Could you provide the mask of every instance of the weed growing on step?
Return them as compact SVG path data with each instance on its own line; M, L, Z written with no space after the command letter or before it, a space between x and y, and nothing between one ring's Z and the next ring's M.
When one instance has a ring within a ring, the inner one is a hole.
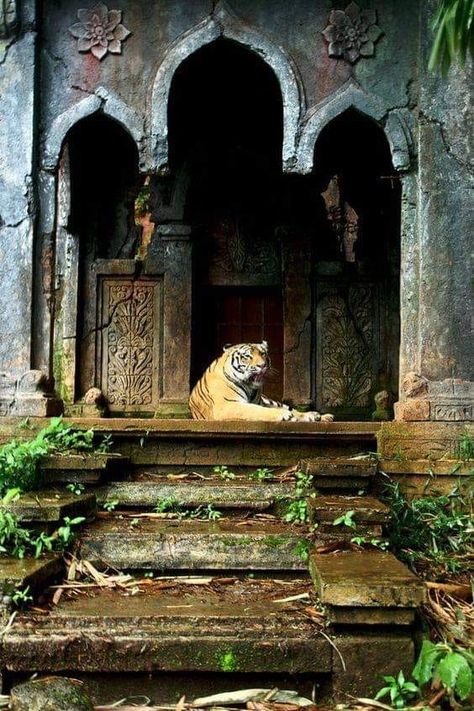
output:
M385 540L375 537L368 538L364 536L356 536L351 538L351 542L362 547L366 546L370 546L378 548L385 551L389 548L389 541Z
M73 519L65 517L61 526L50 535L44 531L37 534L22 526L15 515L7 511L0 511L0 554L21 559L27 554L33 554L35 558L39 558L43 553L53 551L63 551L70 545L74 537L74 528L85 521L85 517L77 517Z
M166 513L175 514L180 518L187 518L212 521L220 519L222 517L222 513L211 504L201 505L193 509L186 508L184 503L178 501L173 497L168 497L158 501L154 510L157 513Z
M70 483L66 485L66 490L73 494L77 496L84 494L85 490L85 485L81 483Z
M11 595L11 601L17 608L21 608L34 601L30 591L30 586L28 585L23 590L20 586L14 590Z
M61 417L51 418L49 425L38 433L33 439L26 441L13 440L0 448L0 497L10 488L17 487L24 491L32 490L39 487L40 481L40 463L42 458L50 454L63 454L68 452L107 451L110 446L110 438L106 437L98 447L94 448L94 433L92 429L86 431L80 430L74 430L71 426L64 423Z
M387 530L387 535L391 548L398 557L420 571L420 568L429 567L436 574L453 574L462 570L467 559L472 553L472 539L474 531L472 515L474 492L471 486L465 493L458 484L448 495L427 495L409 501L402 492L398 483L388 479L385 489L386 498L391 510L391 521Z
M273 478L273 470L265 467L261 467L254 471L249 473L248 477L250 480L262 482Z
M106 511L110 513L114 511L118 505L120 500L116 499L110 499L112 500L107 500L102 504L102 508Z
M232 480L236 478L236 474L231 471L230 471L226 465L218 465L220 466L215 466L213 469L214 473L218 474L219 477L224 480Z
M297 543L293 550L294 554L302 560L303 562L307 562L309 559L309 555L311 544L309 540L304 538L300 538Z
M309 520L308 503L306 499L302 498L291 502L288 506L287 510L284 516L284 521L288 523L306 524Z
M354 520L355 510L349 510L340 516L335 518L333 521L333 526L343 526L355 529L358 526Z

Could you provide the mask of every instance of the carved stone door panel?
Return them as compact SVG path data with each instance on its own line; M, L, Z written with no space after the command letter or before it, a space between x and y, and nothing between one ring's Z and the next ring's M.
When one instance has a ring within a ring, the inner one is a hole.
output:
M162 278L101 277L100 281L99 330L97 355L100 386L107 399L109 408L113 412L143 412L156 410L159 398L161 354L162 293Z
M319 283L317 289L316 325L316 401L319 410L332 412L340 416L347 416L353 418L369 416L373 408L373 396L377 390L380 362L379 291L376 286L367 283L338 285Z

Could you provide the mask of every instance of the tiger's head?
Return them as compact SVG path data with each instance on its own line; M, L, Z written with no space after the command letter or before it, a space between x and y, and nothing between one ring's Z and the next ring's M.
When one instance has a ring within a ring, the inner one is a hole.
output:
M265 340L260 343L247 343L224 347L223 361L223 368L226 375L230 380L246 385L254 389L262 387L264 379L271 366L270 359L268 353L268 344Z

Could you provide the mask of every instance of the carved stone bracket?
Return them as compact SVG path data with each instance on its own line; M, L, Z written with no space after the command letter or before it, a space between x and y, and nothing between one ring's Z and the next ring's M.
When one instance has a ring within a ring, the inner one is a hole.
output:
M451 378L440 381L431 381L411 371L403 378L402 387L404 399L395 404L395 419L406 421L472 421L474 413L474 382Z
M10 416L29 417L33 416L46 417L62 414L63 404L48 391L49 384L45 374L38 370L30 370L15 380L4 373L0 375L0 416Z

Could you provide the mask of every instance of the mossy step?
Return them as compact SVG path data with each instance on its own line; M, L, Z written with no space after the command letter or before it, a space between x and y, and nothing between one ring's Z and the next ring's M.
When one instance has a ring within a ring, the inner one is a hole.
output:
M388 552L367 550L361 551L344 551L325 554L311 553L310 558L310 571L322 604L342 608L405 608L413 609L421 605L425 599L425 587L422 581L392 554Z
M131 596L126 590L107 590L91 591L90 595L70 598L63 596L57 607L47 614L23 613L16 618L10 628L2 637L0 651L3 665L11 672L58 672L69 670L88 672L150 672L161 671L316 674L331 672L333 662L333 647L320 633L320 627L304 614L304 609L311 604L312 582L307 578L289 582L267 580L237 581L230 585L228 579L219 584L218 577L212 586L182 586L176 590L152 584L144 591ZM276 602L295 595L304 595L304 600Z
M230 519L211 522L194 520L158 519L134 519L112 515L100 519L88 526L81 538L81 556L94 561L104 561L108 564L121 569L182 570L299 570L307 568L304 544L308 529L305 525L291 527L279 522L251 520L237 521Z
M22 522L58 522L63 520L65 516L72 518L78 516L90 518L96 514L96 497L92 494L75 495L63 490L51 489L34 492L23 493L18 499L7 504L0 504L0 511L8 511L12 513Z
M60 575L64 568L64 562L61 554L48 554L38 559L32 558L26 558L22 559L7 557L0 557L0 589L4 595L8 595L17 588L24 589L29 586L31 590L40 590L54 578Z
M129 462L128 458L123 456L119 453L76 453L78 454L50 455L43 458L41 462L42 477L45 482L52 483L58 482L87 483L98 483L104 475L114 473L118 470L127 466Z
M339 457L320 457L300 459L299 466L301 471L312 476L315 488L322 490L344 490L352 492L361 490L365 492L376 472L377 466L373 459L365 456L349 457Z
M376 498L368 496L349 496L334 495L330 496L318 496L308 498L308 509L311 523L333 524L336 519L351 511L353 512L352 520L356 524L382 524L390 521L390 509Z
M189 481L171 481L165 477L161 478L156 477L153 481L127 481L111 482L95 491L100 503L109 500L118 501L118 506L135 508L148 507L155 507L158 502L167 499L171 499L188 507L194 507L210 504L218 508L248 509L261 511L267 509L283 498L291 499L295 496L294 483L290 481L285 483L266 483L252 482L242 478L225 482L216 478L206 481L199 480Z

